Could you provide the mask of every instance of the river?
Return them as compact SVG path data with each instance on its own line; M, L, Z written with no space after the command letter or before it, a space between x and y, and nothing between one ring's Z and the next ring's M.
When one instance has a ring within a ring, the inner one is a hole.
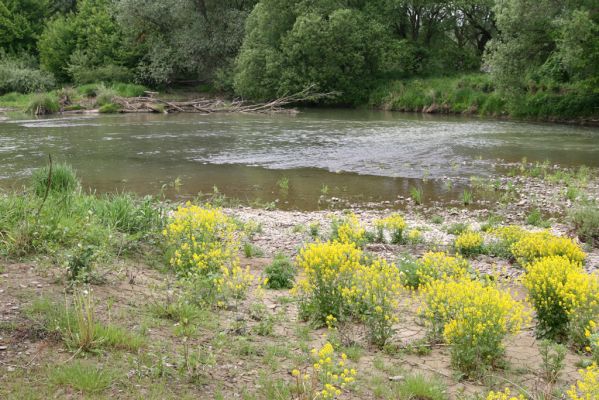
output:
M55 161L66 161L75 167L86 189L99 192L132 191L142 194L157 194L163 187L167 196L186 198L201 192L212 192L215 185L222 194L248 202L278 202L281 208L306 210L321 207L321 194L357 203L391 201L400 196L408 196L410 187L422 187L425 199L441 201L458 197L473 176L494 179L502 174L501 164L520 161L524 156L530 161L546 161L569 167L583 165L599 168L599 128L493 120L456 116L421 115L378 111L321 109L303 111L296 115L256 115L138 114L58 116L36 119L12 119L0 122L0 186L15 187L24 184L33 169L45 164L49 152ZM181 185L172 185L177 178Z

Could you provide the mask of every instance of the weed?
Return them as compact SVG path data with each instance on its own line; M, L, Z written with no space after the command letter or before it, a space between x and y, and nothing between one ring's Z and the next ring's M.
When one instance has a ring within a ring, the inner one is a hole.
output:
M403 399L434 400L447 400L448 398L446 387L441 381L432 377L419 374L406 376L395 389L398 398Z
M410 187L409 191L410 195L410 196L415 203L417 205L421 205L423 200L423 189L420 187Z
M529 213L526 219L526 223L533 226L544 228L549 228L551 225L549 221L544 219L540 210L538 209L539 208L535 209Z
M31 114L38 115L43 115L55 113L59 111L60 107L57 97L52 94L46 93L44 94L38 94L33 97L28 104L25 111Z
M113 373L105 369L95 366L87 362L77 360L65 365L55 366L50 370L49 377L50 381L56 385L71 387L76 390L88 394L97 394L107 389L114 380Z
M564 367L564 361L566 353L566 347L561 344L557 344L549 340L542 340L539 344L539 350L541 357L541 371L546 382L551 383L556 383Z
M462 191L462 203L465 205L470 205L473 201L473 193L467 189L464 189L463 193Z
M266 267L265 272L267 280L267 287L273 289L288 289L293 288L296 271L294 266L290 259L285 255L281 253L277 253L274 258L272 263Z
M568 218L571 224L574 228L579 238L591 244L599 244L599 206L594 202L588 202L576 205L575 207L568 212Z
M432 215L430 219L431 223L438 225L442 224L444 221L444 220L443 216L439 215Z
M447 229L447 233L454 235L459 235L465 232L469 229L469 225L465 223L452 223Z
M282 193L287 193L289 189L289 179L286 177L282 177L277 181L277 185L279 189Z
M246 258L261 257L265 254L264 253L262 249L250 242L246 241L243 244L243 251Z

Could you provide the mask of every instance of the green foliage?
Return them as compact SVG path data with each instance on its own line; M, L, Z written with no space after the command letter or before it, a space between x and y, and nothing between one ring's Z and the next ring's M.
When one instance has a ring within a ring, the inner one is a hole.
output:
M111 113L115 113L119 112L121 108L118 104L111 103L107 103L100 106L99 111L101 113L109 114Z
M399 398L404 399L442 400L447 400L448 398L444 384L440 381L429 376L425 376L420 374L406 376L398 386L396 390Z
M60 111L60 106L58 100L54 94L51 94L37 94L33 97L32 97L27 106L25 111L32 114L37 115L43 115L50 114Z
M71 194L79 187L79 182L76 173L70 165L62 163L57 163L51 166L52 172L49 178L50 167L48 166L35 170L31 179L31 185L34 192L37 196L44 196L48 188L48 184L50 182L49 191L54 193Z
M568 219L573 226L579 238L592 244L595 243L595 244L599 243L599 206L594 202L588 202L586 203L578 204L568 212Z
M549 221L544 219L542 214L540 210L537 208L532 211L527 215L526 219L526 223L533 226L544 228L549 228L551 225Z
M49 4L49 0L2 0L0 3L0 53L3 50L11 53L34 52L37 39L44 27L44 19L50 15Z
M558 344L546 339L539 342L539 350L541 357L541 369L543 373L543 377L547 383L556 383L564 367L564 361L566 353L566 345Z
M287 93L298 92L310 86L321 92L340 92L335 102L355 103L364 101L374 78L379 74L384 36L383 27L374 21L369 21L361 11L349 8L333 10L316 7L307 7L299 13L290 4L282 5L279 0L262 0L248 18L246 38L237 61L234 85L237 92L246 97L258 99L267 99L277 97Z
M60 80L73 80L77 83L87 83L100 80L113 81L125 81L130 80L132 76L129 72L126 64L130 64L135 57L133 52L123 39L123 29L116 21L112 9L112 2L108 0L82 0L77 2L76 12L64 16L60 15L49 22L43 32L38 43L41 63L44 68L53 73Z
M289 289L293 287L296 273L295 267L289 258L285 254L279 253L275 255L272 263L266 267L265 272L267 280L267 287L271 289Z
M37 69L33 64L24 59L11 58L5 57L0 53L0 94L11 92L28 93L40 91L45 91L51 89L55 84L55 80L51 73Z

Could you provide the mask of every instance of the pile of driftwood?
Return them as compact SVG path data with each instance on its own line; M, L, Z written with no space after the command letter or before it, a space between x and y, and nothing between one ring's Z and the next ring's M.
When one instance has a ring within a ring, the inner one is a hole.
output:
M121 112L130 113L146 113L150 112L171 113L201 113L205 114L218 113L294 113L298 111L287 106L309 101L314 101L333 97L338 94L333 92L327 93L313 93L313 87L309 87L299 92L278 98L274 100L262 103L252 103L242 100L225 100L214 98L204 98L181 101L168 101L157 98L155 92L146 92L146 96L126 98L122 97L115 97L112 101L121 107Z

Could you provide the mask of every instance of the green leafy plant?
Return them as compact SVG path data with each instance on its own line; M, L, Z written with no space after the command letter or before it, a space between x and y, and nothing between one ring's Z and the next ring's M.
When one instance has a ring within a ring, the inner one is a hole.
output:
M271 289L289 289L293 287L296 273L295 267L289 258L282 253L277 253L274 258L272 263L266 267L265 272L267 280L267 287Z

